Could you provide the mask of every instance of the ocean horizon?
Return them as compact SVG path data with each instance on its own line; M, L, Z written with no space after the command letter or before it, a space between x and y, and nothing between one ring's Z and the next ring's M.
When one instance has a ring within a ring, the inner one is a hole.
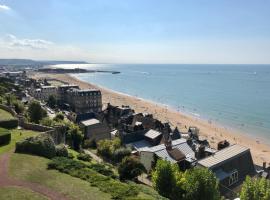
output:
M57 67L108 70L119 71L121 74L99 73L91 73L73 74L71 75L83 81L89 82L114 91L137 97L161 104L165 105L175 110L226 128L238 131L252 137L261 139L266 143L270 143L270 65L226 64L68 64L66 65L56 65Z

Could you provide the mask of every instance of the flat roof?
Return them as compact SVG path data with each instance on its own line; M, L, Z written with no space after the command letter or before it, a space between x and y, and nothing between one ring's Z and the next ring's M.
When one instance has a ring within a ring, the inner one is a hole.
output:
M151 139L154 139L161 135L162 133L159 132L155 130L151 129L145 133L145 136Z
M94 118L92 119L81 121L81 122L83 125L88 126L100 123L101 122L97 119Z
M210 156L198 161L198 164L205 167L210 168L212 168L220 164L225 161L237 156L245 152L249 151L249 148L236 144L235 144L221 150Z

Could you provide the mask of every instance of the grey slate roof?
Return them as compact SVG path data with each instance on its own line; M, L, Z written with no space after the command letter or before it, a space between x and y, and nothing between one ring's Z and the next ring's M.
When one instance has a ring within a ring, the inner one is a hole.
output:
M199 166L200 165L208 168L212 168L223 163L224 162L230 159L238 156L241 155L246 152L249 151L249 148L236 144L232 145L223 149L208 157L198 161Z
M195 154L193 151L186 142L186 141L187 140L183 139L172 140L172 148L176 148L182 152L186 157L187 159L192 160L196 160L195 158ZM155 153L157 156L165 160L167 160L173 163L177 162L168 154L168 153L164 144L162 144L152 147L147 147L138 149L138 151L147 151Z

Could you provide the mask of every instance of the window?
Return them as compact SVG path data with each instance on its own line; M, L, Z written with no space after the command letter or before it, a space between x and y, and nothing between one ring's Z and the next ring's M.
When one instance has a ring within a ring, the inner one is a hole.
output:
M230 186L236 183L237 181L238 183L238 171L236 170L232 172L229 178L229 186Z

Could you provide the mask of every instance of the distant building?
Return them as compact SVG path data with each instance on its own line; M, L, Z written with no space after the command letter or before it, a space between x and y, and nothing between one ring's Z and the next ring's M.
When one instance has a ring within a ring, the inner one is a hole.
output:
M70 106L73 111L77 113L100 112L102 109L102 98L100 90L94 89L89 89L83 90L77 89L72 88L72 89L67 90L67 102Z
M80 126L83 130L85 137L86 138L92 140L98 141L104 139L110 139L111 137L110 129L109 128L105 123L101 123L98 119L92 118L94 119L91 119L83 121L80 122Z
M214 172L219 181L220 185L221 194L225 194L243 182L243 181L247 175L254 175L255 170L251 154L249 148L236 144L225 148L208 157L198 161L198 166L207 168Z

